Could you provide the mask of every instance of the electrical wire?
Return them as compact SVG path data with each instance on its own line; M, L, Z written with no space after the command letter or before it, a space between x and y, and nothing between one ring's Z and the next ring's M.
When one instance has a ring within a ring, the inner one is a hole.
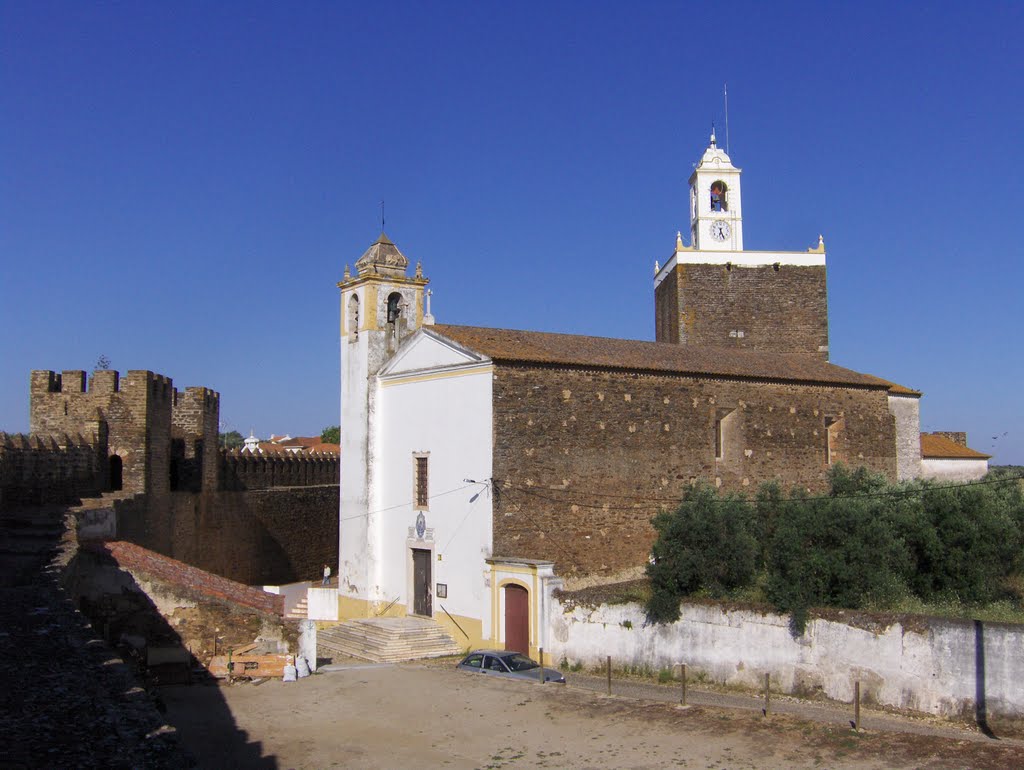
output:
M1024 480L1024 475L1002 477L991 479L942 485L928 485L906 489L844 495L825 495L797 498L801 502L810 502L826 500L859 499L894 497L901 497L941 490L956 489L994 484L1000 484ZM504 490L512 489L554 503L575 505L582 507L603 510L651 510L660 509L661 505L635 505L628 508L610 508L607 503L594 504L577 499L561 499L545 496L539 492L576 492L576 490L552 488L542 488L507 485ZM634 500L640 503L666 504L675 506L682 502L681 498L650 497L634 495L593 492L583 493L588 497L605 497L619 499ZM715 498L716 503L739 503L758 504L758 498L735 497ZM795 498L780 498L784 502Z

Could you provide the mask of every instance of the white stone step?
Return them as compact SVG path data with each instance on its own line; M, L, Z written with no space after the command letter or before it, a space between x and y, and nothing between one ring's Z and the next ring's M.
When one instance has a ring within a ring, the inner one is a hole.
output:
M322 630L318 635L318 646L325 652L341 654L377 662L390 662L460 654L463 650L437 623L429 619L411 618L374 618L349 621L333 628Z
M292 619L308 619L308 602L307 598L303 598L290 610L285 613L285 618Z

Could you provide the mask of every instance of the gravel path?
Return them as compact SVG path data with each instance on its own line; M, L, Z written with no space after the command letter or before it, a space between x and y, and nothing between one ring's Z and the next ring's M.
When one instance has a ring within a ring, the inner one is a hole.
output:
M861 730L899 732L987 742L994 740L975 729L953 725L944 720L898 715L861 706ZM851 728L854 716L852 705L821 703L774 693L770 695L770 712L774 714L787 714L821 723ZM763 712L765 699L756 696L694 688L693 684L687 684L687 704ZM612 678L612 695L663 702L679 703L681 695L680 682L669 685L630 679ZM572 672L566 675L569 686L603 693L607 693L607 677ZM1012 738L999 738L1002 744L1024 747L1024 740Z

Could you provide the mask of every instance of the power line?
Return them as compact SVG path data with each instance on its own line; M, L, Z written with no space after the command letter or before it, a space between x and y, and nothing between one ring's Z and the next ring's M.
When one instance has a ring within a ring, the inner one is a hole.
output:
M505 489L510 489L554 503L575 505L582 507L603 510L655 510L662 504L677 505L682 502L682 497L650 497L634 495L592 492L584 493L589 497L605 497L617 499L634 500L640 503L651 503L656 505L636 505L626 508L611 508L608 503L596 503L584 502L580 499L560 499L546 496L539 492L576 492L576 490L548 488L520 487L508 485ZM902 497L949 489L962 489L977 486L1006 483L1024 480L1024 475L942 485L927 485L899 490L841 495L825 495L795 498L782 498L783 502L793 501L808 502L827 500L862 499L892 497ZM759 499L742 496L715 498L715 503L731 503L736 502L752 504L758 504Z
M368 516L393 510L410 507L413 505L413 500L407 502L367 512L346 517L340 517L338 521L346 521L368 517ZM432 500L452 494L470 488L472 484L467 485L436 494L437 495L428 496L428 500Z

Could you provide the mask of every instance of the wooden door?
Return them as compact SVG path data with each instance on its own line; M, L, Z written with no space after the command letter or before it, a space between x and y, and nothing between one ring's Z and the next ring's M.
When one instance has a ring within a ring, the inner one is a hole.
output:
M431 573L431 551L422 549L413 549L414 614L430 617L432 616Z
M518 585L510 584L505 586L505 649L520 652L529 655L529 595L526 589Z

